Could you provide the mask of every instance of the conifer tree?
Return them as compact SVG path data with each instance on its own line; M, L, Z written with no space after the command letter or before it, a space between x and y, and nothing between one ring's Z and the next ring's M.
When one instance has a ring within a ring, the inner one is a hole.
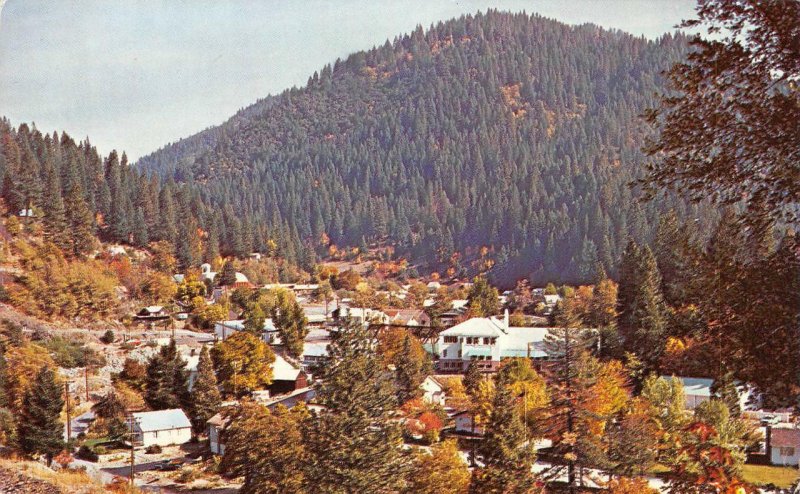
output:
M649 247L639 248L634 242L630 242L623 257L618 295L618 328L623 339L624 348L637 354L648 369L657 369L665 347L667 330L666 309L661 291L661 279L655 259Z
M234 284L236 280L236 270L231 260L225 261L225 263L217 281L217 286L229 286Z
M191 413L193 426L196 433L202 432L206 426L206 421L216 414L221 403L221 396L217 385L217 381L212 362L208 349L204 346L201 350L197 368L197 376L193 384L191 392Z
M671 306L681 306L689 300L692 275L698 267L694 265L696 255L690 229L685 225L681 225L678 217L674 210L670 210L659 222L653 247L653 251L662 279L662 290L665 302Z
M272 308L271 315L282 342L288 354L295 358L301 358L303 351L303 347L305 338L308 332L306 325L306 319L304 311L293 296L285 291L278 294L278 303Z
M51 164L47 171L46 194L44 199L45 203L43 209L44 218L43 219L45 238L59 247L63 249L69 247L67 240L68 231L64 205L62 198L62 192L58 173L53 169Z
M580 360L586 358L585 352L591 341L586 331L581 328L582 323L572 299L564 299L556 322L557 327L551 328L545 338L545 350L555 361L546 370L549 377L551 400L549 407L549 435L555 436L553 451L563 460L559 463L566 466L569 491L573 493L576 485L576 468L583 459L579 455L578 445L580 420L586 404L587 396L586 391L593 383L581 371ZM560 470L564 467L554 465L553 469Z
M37 374L34 381L26 392L23 401L22 412L18 420L19 444L23 451L28 454L44 454L49 463L56 454L63 449L64 445L63 439L64 435L63 425L60 419L60 414L64 405L61 386L57 382L54 370L45 365Z
M72 254L79 257L83 256L90 252L93 247L95 242L94 235L94 220L91 212L84 198L83 192L79 184L75 183L72 186L67 196L66 203L70 205L67 209L67 221L69 228L69 243Z
M403 345L396 359L396 372L397 392L398 402L401 404L420 395L420 391L419 386L425 378L425 370L420 360L413 351L411 343L411 335L407 334L403 341Z
M734 379L733 373L729 371L724 373L721 377L715 379L711 387L711 391L715 397L727 406L732 417L739 417L741 414L740 395Z
M169 344L162 347L157 354L153 355L148 363L145 381L145 391L144 398L149 407L155 410L178 408L189 408L190 401L187 387L188 373L185 367L186 363L181 357L177 350L175 340L171 339Z
M476 493L493 492L518 492L523 493L532 492L536 481L531 472L535 456L531 446L524 421L515 403L516 399L502 374L498 374L495 384L495 390L492 409L486 429L486 435L479 447L485 467L477 471L471 490Z
M372 335L360 324L350 324L341 330L329 347L329 357L322 366L320 378L316 383L317 401L324 407L317 419L311 422L308 433L308 450L313 456L307 465L306 478L309 491L343 494L356 492L391 493L400 490L411 459L403 450L400 430L397 424L389 421L390 414L397 406L392 375L386 368L376 351Z
M484 379L476 361L470 361L463 379L463 383L465 390L470 396L474 396L474 394L477 390L480 382Z

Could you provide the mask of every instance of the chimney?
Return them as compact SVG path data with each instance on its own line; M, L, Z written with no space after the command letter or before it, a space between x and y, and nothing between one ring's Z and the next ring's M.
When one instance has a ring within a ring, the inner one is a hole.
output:
M506 308L504 312L504 326L507 331L509 328L509 310Z

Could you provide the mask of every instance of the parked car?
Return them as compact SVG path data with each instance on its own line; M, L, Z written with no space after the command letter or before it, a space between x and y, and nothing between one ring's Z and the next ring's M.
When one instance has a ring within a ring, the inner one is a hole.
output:
M182 466L181 460L164 460L155 466L153 470L166 471L175 471L179 470Z

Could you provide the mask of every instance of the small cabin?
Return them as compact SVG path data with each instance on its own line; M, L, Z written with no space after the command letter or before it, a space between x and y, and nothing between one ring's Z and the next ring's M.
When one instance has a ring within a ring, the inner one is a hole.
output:
M170 409L156 411L133 413L134 444L146 447L155 445L164 446L185 444L192 439L191 423L182 409Z

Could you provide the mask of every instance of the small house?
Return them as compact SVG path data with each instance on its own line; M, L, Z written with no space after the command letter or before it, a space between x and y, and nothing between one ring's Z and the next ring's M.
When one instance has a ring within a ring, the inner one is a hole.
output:
M793 427L769 427L767 434L767 446L770 463L774 465L797 467L800 463L800 429Z
M214 326L215 335L218 340L225 340L233 334L244 330L244 326L245 320L240 319L215 322L215 328ZM278 332L271 318L267 318L264 322L263 329L261 336L262 340L269 344L275 343L277 338Z
M254 394L255 401L272 410L279 405L291 408L301 403L309 403L316 395L315 389L309 387L305 387L284 395L270 397L268 392ZM219 455L224 455L225 449L225 445L224 432L230 421L228 414L221 412L213 416L207 421L209 442L210 451L214 454ZM226 406L238 406L238 402L229 402Z
M141 309L134 317L135 320L146 322L152 322L166 320L170 318L169 312L162 306L149 306Z
M134 444L146 447L154 445L163 446L184 444L190 441L192 437L191 424L185 413L180 409L171 409L154 411L134 413Z
M712 396L711 388L713 384L713 379L688 377L675 377L681 381L684 390L685 406L686 410L693 410L702 403L709 400ZM674 378L670 376L660 376L665 380L670 381Z
M270 392L274 394L289 393L308 386L308 380L306 375L299 367L294 365L281 355L276 353L275 360L272 365L273 376L271 385L269 387Z
M426 403L440 405L444 406L446 397L445 389L443 384L433 376L427 376L419 386L423 393L422 398Z
M485 431L482 426L473 423L473 413L469 411L462 411L453 415L455 426L455 432L458 434L466 435L483 436Z
M222 438L222 434L230 419L221 413L217 413L207 421L208 429L209 446L212 454L219 455L224 455L225 445Z

